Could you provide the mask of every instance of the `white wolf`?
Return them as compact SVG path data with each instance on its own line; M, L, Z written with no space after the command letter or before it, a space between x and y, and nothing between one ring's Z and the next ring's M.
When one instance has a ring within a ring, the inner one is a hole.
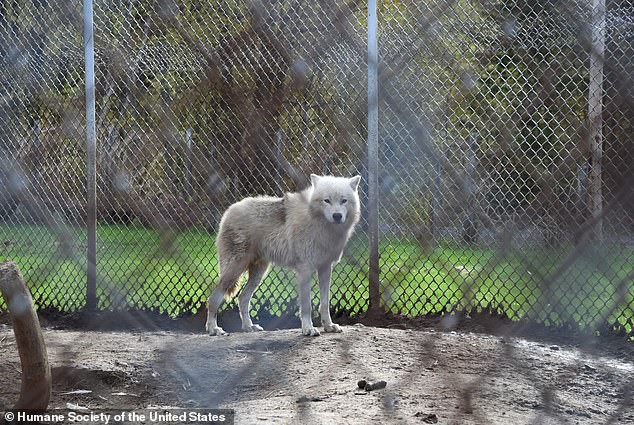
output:
M330 284L332 265L340 260L344 247L360 217L358 189L360 176L349 178L326 176L319 176L312 174L310 187L298 193L288 193L282 198L264 196L245 199L230 206L222 217L216 242L221 280L208 299L208 314L206 329L210 335L219 335L227 333L217 325L217 311L225 296L230 297L238 292L237 281L243 273L248 270L248 279L238 298L238 302L243 331L261 331L261 326L252 323L249 312L252 295L266 273L270 263L292 268L296 271L300 305L301 326L303 335L317 336L321 333L313 326L311 315L310 285L313 271L317 270L319 282L321 322L326 332L341 332L341 328L332 322L329 310Z

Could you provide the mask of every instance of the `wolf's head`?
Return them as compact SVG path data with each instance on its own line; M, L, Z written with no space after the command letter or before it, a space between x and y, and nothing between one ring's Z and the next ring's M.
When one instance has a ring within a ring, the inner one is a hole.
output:
M359 219L360 212L358 191L358 187L361 177L357 176L350 178L327 176L319 176L311 173L312 189L310 199L310 206L312 213L323 216L328 222L336 224L342 224L346 223L349 226L356 224Z

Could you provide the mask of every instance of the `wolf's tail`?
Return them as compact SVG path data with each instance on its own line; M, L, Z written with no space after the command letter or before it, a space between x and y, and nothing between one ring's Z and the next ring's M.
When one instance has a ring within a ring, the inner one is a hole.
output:
M233 282L225 291L225 297L227 300L236 296L240 289L242 285L242 281L244 280L244 275L241 275L239 278L234 281Z
M219 261L220 275L220 280L219 284L223 291L227 300L235 296L239 291L244 279L245 268L242 267L241 262L230 258L228 259L224 256L220 255Z

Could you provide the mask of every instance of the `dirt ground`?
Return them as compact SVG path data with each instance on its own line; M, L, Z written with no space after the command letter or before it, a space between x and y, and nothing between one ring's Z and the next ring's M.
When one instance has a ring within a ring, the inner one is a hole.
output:
M343 334L326 334L319 337L303 337L297 329L232 334L221 337L178 331L89 331L44 329L54 380L51 408L67 408L69 404L91 408L114 408L135 409L159 406L190 407L222 407L235 409L237 424L299 423L306 424L413 423L465 424L554 423L587 424L607 423L634 424L632 397L634 374L634 350L631 343L605 343L599 338L590 345L504 337L464 331L444 332L432 329L402 329L408 326L381 328L358 324L344 327ZM19 395L20 365L12 329L8 324L0 326L0 411L11 406ZM366 391L357 387L360 379L387 382L386 388Z

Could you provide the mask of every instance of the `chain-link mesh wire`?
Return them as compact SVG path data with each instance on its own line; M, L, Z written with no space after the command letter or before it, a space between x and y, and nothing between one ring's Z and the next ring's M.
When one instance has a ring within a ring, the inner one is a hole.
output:
M452 312L488 312L560 326L611 328L632 335L633 325L632 269L634 220L631 187L632 63L632 5L626 2L609 3L603 30L592 24L592 6L584 2L538 3L524 2L450 1L442 2L383 2L379 3L380 101L380 280L382 310L411 317ZM199 310L218 276L213 239L222 212L234 201L254 194L278 194L303 187L310 172L366 176L366 116L367 112L366 5L361 2L268 1L264 2L108 1L95 4L95 40L97 99L98 198L97 306L106 310L147 309L175 316ZM39 307L72 312L85 306L86 182L81 9L72 2L17 1L1 5L2 129L1 256L14 259L24 269ZM333 276L333 308L337 314L357 315L368 310L368 224L364 216ZM253 310L258 317L297 312L292 274L274 268L256 294ZM599 57L603 78L599 113L590 111L592 56ZM605 50L597 52L597 33L604 35ZM600 136L594 135L592 117L599 117ZM361 186L362 205L367 206L367 184ZM593 157L599 136L602 157Z
M81 308L85 300L85 183L83 88L83 48L80 22L76 18L82 11L68 2L52 6L45 2L5 2L0 7L0 67L2 75L0 90L0 206L2 257L15 259L25 270L37 305L67 311Z
M629 181L631 156L618 147L630 139L621 130L631 124L622 114L632 108L613 78L629 80L628 58L615 53L623 50L631 28L628 5L611 8L605 28L593 28L591 5L571 1L555 5L514 2L445 2L438 4L385 7L380 45L385 68L382 132L384 196L380 197L384 239L390 240L382 257L384 303L391 312L413 315L451 311L489 311L514 318L530 317L547 324L591 328L607 319L609 324L631 333L632 220ZM600 65L605 71L604 93L592 93L590 57L600 55ZM588 219L599 212L593 204L598 189L605 205L601 213L603 230L588 227ZM590 96L600 96L602 111L592 111L588 105ZM597 51L596 32L605 36L605 54ZM592 134L592 118L602 120L599 135ZM594 143L602 143L602 158L593 157ZM589 243L602 230L603 243ZM406 245L424 249L402 252Z
M634 7L630 1L608 2L604 27L589 2L458 1L381 1L378 10L380 113L379 161L380 311L405 317L440 316L450 330L462 316L484 313L551 326L634 335L634 209L632 155ZM100 310L150 310L174 317L204 310L204 301L218 277L214 239L221 213L234 201L255 194L278 194L306 186L309 173L361 174L367 183L367 3L355 1L106 1L94 4L97 99L97 305ZM0 259L9 258L20 264L39 310L74 312L86 306L86 160L81 9L77 3L17 0L0 4ZM358 316L369 309L368 186L360 186L363 209L361 223L333 274L332 305L334 316ZM561 371L559 387L543 382L523 367L521 349L507 343L502 351L492 350L485 377L512 366L538 389L544 409L533 420L566 419L566 413L553 408L557 392L570 381ZM292 272L274 268L256 293L251 311L259 320L297 313ZM419 367L432 368L451 348L433 336L413 347L408 366L396 386L415 386ZM462 398L460 413L469 410L477 389L492 386L481 378L453 383ZM355 338L337 347L337 361L357 364L355 351L376 348ZM616 423L631 406L631 384L614 390L619 401L605 423ZM219 382L217 402L252 372L245 364L244 373ZM210 384L191 374L190 365L178 361L176 371L204 389ZM387 393L384 409L388 414L395 409ZM453 382L456 377L446 370L439 379ZM591 81L602 73L598 91ZM322 379L340 379L326 372Z

